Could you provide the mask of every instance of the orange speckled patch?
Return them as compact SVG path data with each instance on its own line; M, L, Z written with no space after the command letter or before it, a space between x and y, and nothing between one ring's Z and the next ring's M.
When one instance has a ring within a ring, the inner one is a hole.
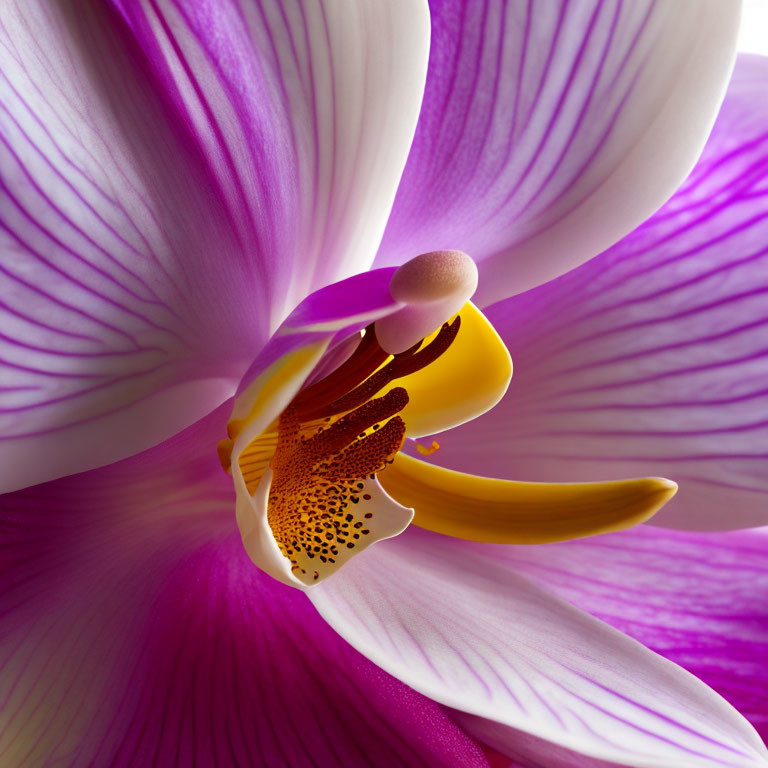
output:
M269 497L268 521L280 549L291 562L293 570L318 577L318 567L336 562L342 548L352 550L360 539L370 534L370 521L373 516L369 484L382 469L393 460L402 445L405 435L405 424L396 414L409 402L404 388L395 388L385 396L370 401L307 436L291 407L280 417L277 448L271 463L273 474Z

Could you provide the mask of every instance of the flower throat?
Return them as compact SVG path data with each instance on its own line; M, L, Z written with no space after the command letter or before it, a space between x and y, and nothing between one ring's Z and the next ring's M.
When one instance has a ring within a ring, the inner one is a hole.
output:
M377 523L373 496L383 493L375 482L376 475L393 462L405 439L406 425L399 414L410 401L405 387L397 386L376 398L376 394L396 380L419 371L438 359L452 344L462 324L458 316L450 323L445 323L431 342L422 347L423 341L392 357L379 346L373 326L369 326L353 354L332 373L298 393L271 428L251 443L239 457L239 465L250 494L255 491L268 466L271 471L267 520L282 554L290 560L293 573L304 582L318 580L322 567L334 566L339 558L346 559L364 538L376 533Z

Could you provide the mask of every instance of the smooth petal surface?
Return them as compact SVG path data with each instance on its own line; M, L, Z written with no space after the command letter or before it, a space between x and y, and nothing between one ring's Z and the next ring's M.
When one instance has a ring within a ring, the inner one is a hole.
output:
M112 461L156 443L189 424L230 396L238 379L278 322L311 290L371 266L414 132L425 77L429 30L426 6L420 2L299 4L287 13L275 2L169 2L10 3L0 13L2 197L0 335L0 409L1 461L14 488Z
M557 276L599 253L637 226L673 193L695 162L713 122L732 65L739 20L739 3L726 0L670 0L513 2L452 0L432 4L432 42L425 98L414 143L378 258L381 264L400 263L414 253L441 248L460 248L479 262L480 282L476 302L481 307Z
M318 610L342 636L380 666L432 698L462 711L513 727L588 756L632 766L767 766L768 753L751 726L718 695L680 668L596 620L540 590L501 563L486 558L469 544L412 528L399 537L367 551L336 576L309 593Z
M507 390L512 374L513 363L508 351L492 324L470 301L459 312L461 324L458 333L448 349L433 362L412 374L396 379L381 391L382 394L396 387L405 387L410 400L401 413L407 425L409 437L417 437L443 431L472 420L497 404ZM392 314L385 321L398 315Z
M759 525L768 521L768 312L768 65L768 58L748 57L740 60L724 106L700 163L674 198L641 228L593 261L547 285L488 309L487 314L515 358L516 374L502 403L491 413L442 437L438 462L455 469L515 479L593 481L652 474L669 477L681 486L677 497L653 519L655 524L694 529L724 529Z
M0 762L4 765L106 765L118 768L140 765L294 766L417 765L475 768L486 764L477 745L450 721L441 708L387 675L350 648L322 621L303 594L275 582L251 565L234 530L232 482L219 467L213 445L225 426L229 405L162 446L113 466L0 497L0 697Z
M502 480L453 471L401 453L380 477L380 483L388 493L400 503L414 509L414 524L429 530L463 539L504 544L537 544L574 539L627 528L645 521L658 511L676 492L677 486L664 478L645 478L599 483L530 483Z
M563 598L620 629L689 670L720 693L753 723L765 740L768 736L768 671L764 662L768 652L768 532L764 530L710 534L669 531L649 526L641 526L630 531L556 545L525 547L477 547L484 557L505 564Z

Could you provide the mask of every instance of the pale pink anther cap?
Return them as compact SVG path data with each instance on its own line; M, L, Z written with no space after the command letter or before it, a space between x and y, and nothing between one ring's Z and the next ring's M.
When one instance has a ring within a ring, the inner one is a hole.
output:
M404 351L423 338L436 330L469 300L477 288L478 270L473 260L466 254L457 250L444 250L421 254L401 266L394 275L390 284L390 293L395 300L407 305L391 315L376 322L375 329L377 339L384 350L393 354Z

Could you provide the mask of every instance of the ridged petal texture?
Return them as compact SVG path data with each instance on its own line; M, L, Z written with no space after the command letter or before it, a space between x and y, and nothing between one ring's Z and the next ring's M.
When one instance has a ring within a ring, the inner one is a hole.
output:
M642 227L588 264L544 286L489 308L486 313L505 341L515 362L515 374L503 402L488 414L441 437L441 451L431 459L454 469L515 479L581 481L605 480L652 474L665 476L679 483L680 491L652 522L672 527L719 530L768 523L768 245L768 59L749 55L739 61L724 105L700 162L676 195Z
M728 0L614 0L554 1L449 0L432 3L432 40L426 92L416 136L378 258L381 264L399 263L414 253L441 248L460 248L479 262L480 282L475 301L480 307L556 277L602 251L641 223L669 197L691 169L707 137L728 80L737 38L739 3Z
M1 79L0 152L2 156L0 234L0 453L5 482L17 487L107 463L159 442L202 416L231 395L241 375L280 320L310 291L369 267L382 234L415 127L425 76L429 33L427 8L423 3L297 3L288 11L277 3L168 1L52 3L35 1L4 4L0 22Z

